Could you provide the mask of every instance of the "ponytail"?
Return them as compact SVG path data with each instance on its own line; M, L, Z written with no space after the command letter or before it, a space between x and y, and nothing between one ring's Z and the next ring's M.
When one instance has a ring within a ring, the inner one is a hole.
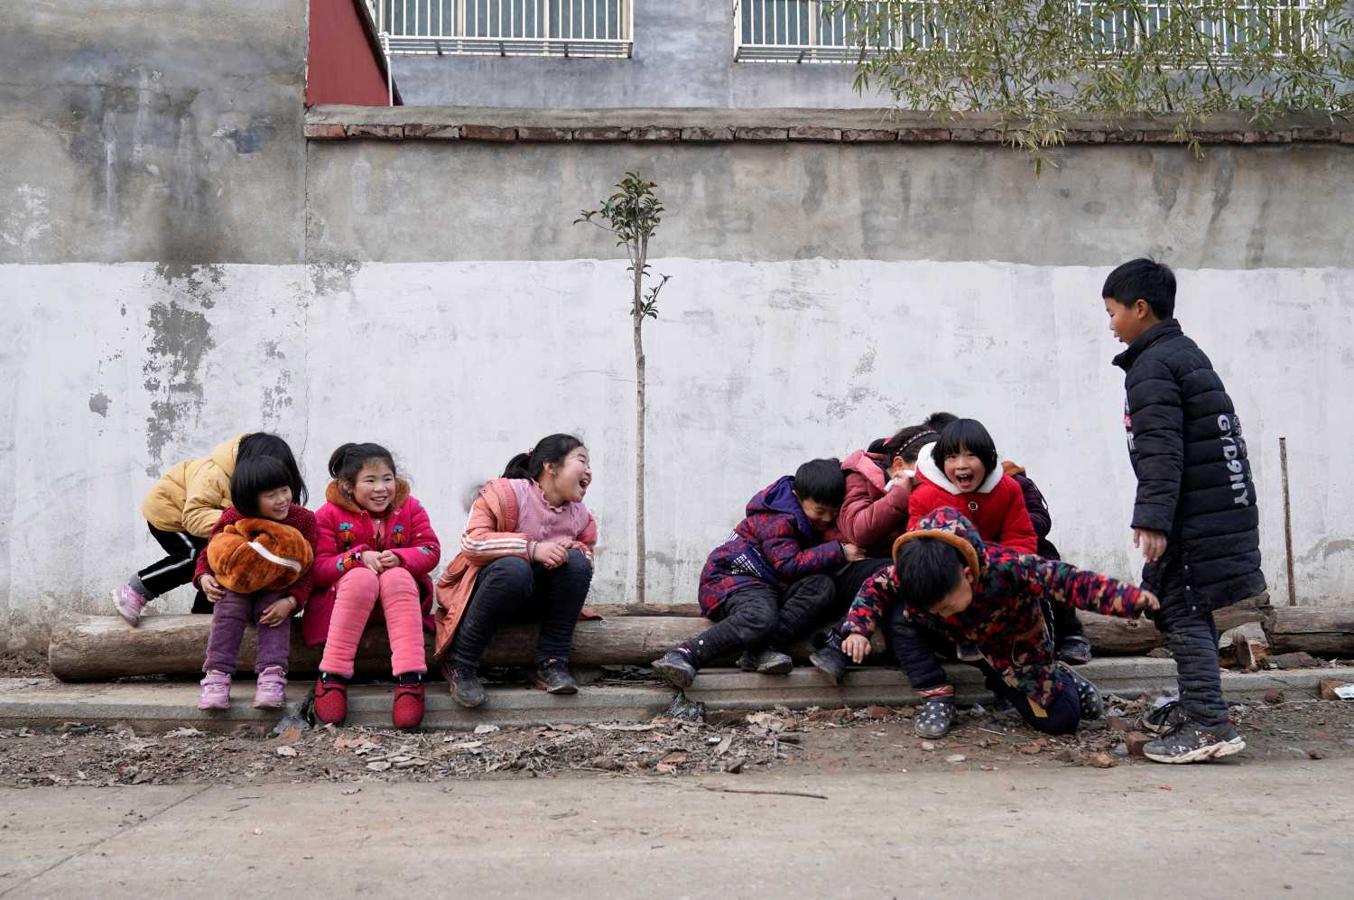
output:
M508 462L501 477L515 479L524 479L537 480L543 474L546 463L561 464L572 451L585 445L580 439L569 434L557 433L541 439L531 450L514 455Z

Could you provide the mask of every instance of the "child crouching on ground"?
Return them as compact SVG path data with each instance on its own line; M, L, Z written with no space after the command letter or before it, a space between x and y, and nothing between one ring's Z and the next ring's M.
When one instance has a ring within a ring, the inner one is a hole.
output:
M897 605L905 618L956 643L970 644L982 655L978 665L987 674L989 687L1009 701L1032 728L1052 735L1074 732L1082 718L1094 719L1103 714L1103 702L1092 683L1055 659L1052 638L1040 604L1042 598L1103 614L1129 618L1158 608L1156 597L1146 590L1064 564L984 542L972 524L955 509L943 508L922 518L915 530L898 539L894 549L895 563L862 589L840 629L847 635L842 650L858 664L869 651L869 638L888 607ZM953 703L953 692L928 698L926 704ZM937 660L936 686L949 684Z
M701 576L698 597L704 615L718 623L653 662L653 669L679 689L691 686L698 669L736 649L743 649L739 668L764 674L787 674L794 666L786 650L837 611L832 572L864 557L856 545L835 540L823 542L822 534L832 527L845 494L845 478L838 459L817 459L801 465L794 475L782 477L749 500L744 521L709 555Z
M252 621L257 627L255 708L277 709L284 704L289 655L291 619L309 597L317 531L315 514L304 508L306 489L297 468L273 457L261 456L238 461L231 478L230 491L235 503L219 517L205 552L198 555L194 582L214 606L198 709L217 710L229 708L231 680L245 629Z

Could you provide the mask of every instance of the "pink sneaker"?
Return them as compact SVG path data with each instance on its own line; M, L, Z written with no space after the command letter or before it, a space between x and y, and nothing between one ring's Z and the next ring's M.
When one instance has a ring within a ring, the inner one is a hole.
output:
M225 710L229 708L230 700L231 675L216 671L208 671L200 683L202 689L197 709L204 710Z
M260 709L277 709L283 707L285 703L285 692L287 681L284 670L279 666L268 666L258 675L253 707Z
M143 609L147 602L129 583L125 583L111 591L112 600L118 614L128 624L133 627L137 627Z

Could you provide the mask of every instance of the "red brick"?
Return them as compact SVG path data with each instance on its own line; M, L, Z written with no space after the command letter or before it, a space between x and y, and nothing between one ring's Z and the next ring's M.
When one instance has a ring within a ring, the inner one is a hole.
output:
M898 138L899 142L947 142L951 140L951 130L947 128L938 128L916 129L899 129Z
M628 139L635 141L675 142L681 139L681 129L677 128L648 126L631 129Z
M306 123L304 127L304 138L318 140L341 140L347 137L344 126L340 124L320 123Z
M839 129L817 126L795 126L788 129L788 139L803 141L825 141L829 142L840 141L844 133Z
M734 137L733 127L687 127L681 129L681 140L692 142L717 142L732 141Z
M896 142L898 134L896 130L876 129L844 129L842 133L842 141L852 143L879 142Z
M461 138L461 127L456 125L442 125L423 123L416 124L405 124L404 129L404 139L456 140Z
M469 124L461 126L461 137L465 140L471 140L501 142L510 142L517 140L517 129L510 127L505 127Z
M1340 135L1340 142L1346 144L1354 144L1354 131L1343 131Z
M517 132L518 139L524 141L553 142L560 142L571 141L573 137L572 132L568 129L549 127L518 127Z
M394 140L403 140L403 126L387 124L371 124L363 123L359 124L346 125L346 129L348 138L364 138Z
M1281 131L1246 131L1243 136L1243 143L1249 144L1258 143L1286 143L1291 141L1291 132Z
M1335 689L1341 687L1345 686L1348 682L1336 679L1328 679L1319 681L1318 688L1318 695L1321 700L1332 701L1341 699L1335 693Z
M1330 141L1339 141L1341 137L1340 132L1332 128L1320 127L1318 128L1294 128L1292 134L1292 140L1297 141L1319 142Z
M626 130L618 127L606 126L591 126L573 130L573 138L577 141L626 141Z
M1143 141L1143 133L1140 131L1128 130L1109 130L1105 132L1105 139L1106 143L1138 143Z
M788 128L758 127L740 127L735 130L736 139L742 141L783 141L788 139Z
M1069 130L1065 135L1064 139L1067 144L1098 144L1107 142L1107 132L1096 130Z
M1143 756L1143 749L1147 743L1154 738L1142 732L1132 732L1125 736L1125 743L1130 755L1139 757Z

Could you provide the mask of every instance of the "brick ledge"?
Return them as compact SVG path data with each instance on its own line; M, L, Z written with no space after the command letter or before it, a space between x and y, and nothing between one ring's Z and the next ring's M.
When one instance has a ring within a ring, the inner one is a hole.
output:
M875 109L841 110L809 109L617 109L561 110L448 107L383 107L317 106L306 112L304 134L307 141L404 140L504 142L647 142L664 143L809 142L853 144L932 143L997 144L1003 142L995 117L974 114L942 124L930 115ZM1210 117L1194 129L1202 144L1354 143L1354 121L1333 121L1318 115L1290 116L1261 128L1242 114ZM1113 123L1089 119L1068 122L1067 144L1183 143L1174 133L1177 118L1135 118Z

